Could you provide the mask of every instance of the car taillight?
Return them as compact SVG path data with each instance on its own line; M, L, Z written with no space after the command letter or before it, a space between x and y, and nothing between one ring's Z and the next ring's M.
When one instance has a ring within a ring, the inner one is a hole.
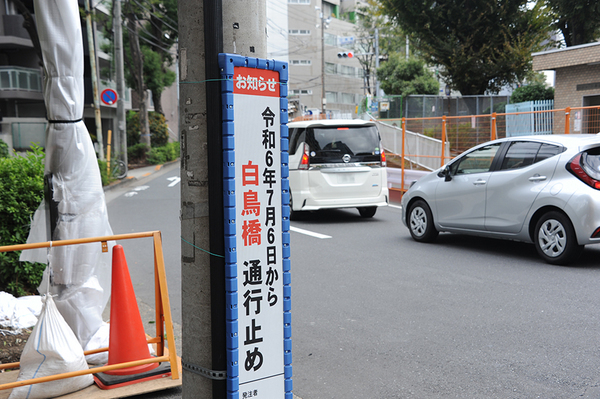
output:
M309 148L308 144L304 143L303 144L303 154L299 164L298 169L303 170L308 170L310 163L309 152Z
M600 238L600 227L598 227L591 236L591 238Z
M582 153L578 154L572 159L567 163L566 167L572 174L591 187L595 189L600 190L600 180L593 177L590 174L586 169L582 162Z
M384 167L386 166L386 158L384 150L382 148L380 155L381 162L381 166Z

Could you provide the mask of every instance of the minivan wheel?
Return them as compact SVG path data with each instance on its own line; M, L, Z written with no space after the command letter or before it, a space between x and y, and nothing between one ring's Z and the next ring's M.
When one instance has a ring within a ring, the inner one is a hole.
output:
M534 244L539 255L547 262L551 264L562 265L566 265L577 259L584 247L578 244L574 229L568 217L557 211L551 211L542 216L536 225L535 231Z
M372 218L375 214L377 210L377 207L375 206L371 207L359 207L357 208L359 212L361 217L366 218Z
M433 221L432 213L426 202L422 200L417 200L409 209L407 220L410 233L414 240L421 242L433 242L439 233L434 226Z

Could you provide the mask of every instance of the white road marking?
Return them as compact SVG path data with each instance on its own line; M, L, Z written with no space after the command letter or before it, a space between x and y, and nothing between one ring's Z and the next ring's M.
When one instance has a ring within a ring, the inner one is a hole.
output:
M149 188L149 186L139 186L135 188L132 190L139 191L143 191Z
M325 239L332 238L331 236L326 235L298 228L291 226L290 225L290 230L298 233L303 234L317 238L321 239Z
M131 191L126 193L123 195L126 197L131 197L138 194L139 193L135 191Z
M390 204L387 205L390 207L396 208L398 209L402 209L402 206Z
M168 187L172 187L176 185L180 182L181 178L176 176L174 177L170 177L166 179L172 182L168 185Z

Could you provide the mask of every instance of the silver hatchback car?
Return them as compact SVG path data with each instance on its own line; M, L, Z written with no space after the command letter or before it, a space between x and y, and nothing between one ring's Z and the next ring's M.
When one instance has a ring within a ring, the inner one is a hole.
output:
M440 232L451 232L514 240L533 243L541 257L548 263L566 265L577 259L586 244L600 243L600 134L594 135L567 135L525 136L500 139L476 146L455 158L446 165L415 182L402 197L402 220L416 241L432 242Z

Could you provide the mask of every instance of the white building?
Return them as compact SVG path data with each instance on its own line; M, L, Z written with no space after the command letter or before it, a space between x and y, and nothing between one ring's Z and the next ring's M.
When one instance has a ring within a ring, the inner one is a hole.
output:
M289 62L289 90L288 99L292 118L307 113L319 113L324 109L329 117L342 117L351 118L355 113L356 107L365 95L362 69L356 55L351 58L340 58L337 54L353 52L356 37L355 26L357 0L267 0L267 45L268 57Z

